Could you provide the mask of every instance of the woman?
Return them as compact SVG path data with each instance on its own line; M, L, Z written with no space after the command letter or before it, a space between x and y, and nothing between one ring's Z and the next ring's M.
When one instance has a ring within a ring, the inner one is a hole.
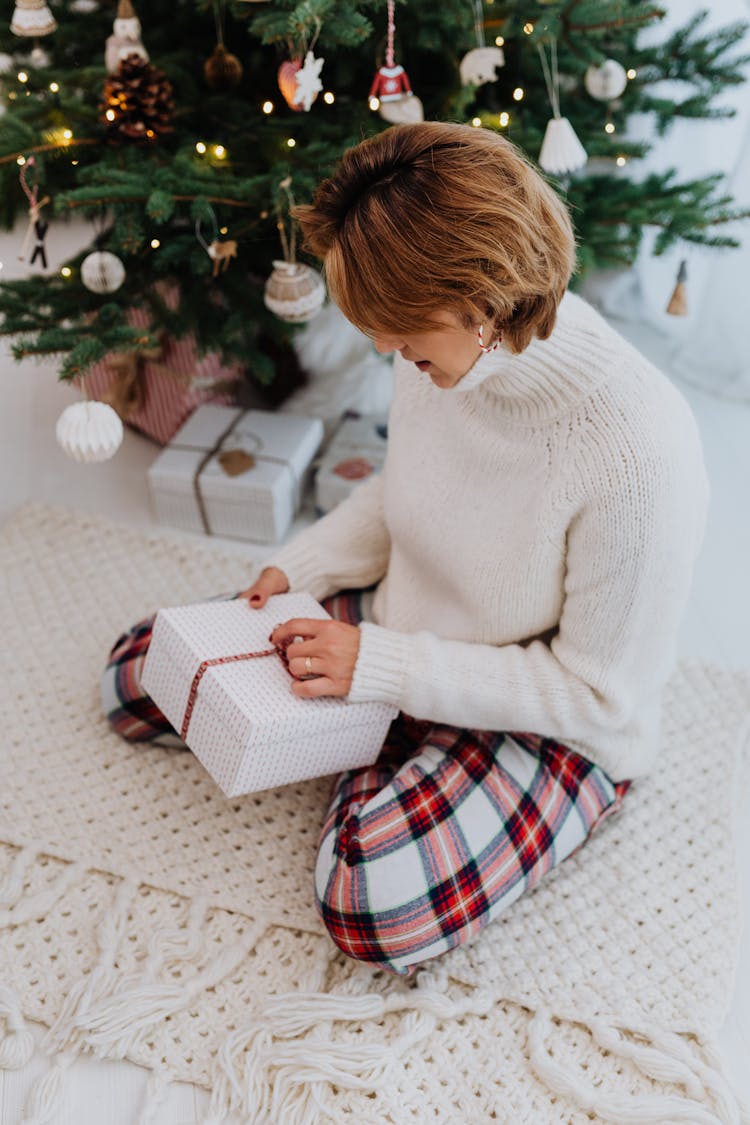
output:
M317 907L333 940L347 954L408 976L418 964L468 939L577 848L620 806L631 780L658 769L660 693L673 666L676 635L704 528L707 487L698 433L690 409L671 383L567 287L575 265L575 240L566 207L524 156L500 135L456 124L424 123L391 128L347 152L333 177L320 185L312 205L296 209L308 248L323 260L330 291L348 318L373 338L377 350L396 354L387 461L383 473L360 486L343 504L281 548L243 596L258 609L276 592L305 589L323 601L334 621L294 619L273 630L275 644L303 636L289 651L294 694L388 701L400 709L376 766L338 776L319 843L315 888ZM116 645L105 683L113 724L131 738L158 738L170 727L138 687L138 674L151 631L147 621Z

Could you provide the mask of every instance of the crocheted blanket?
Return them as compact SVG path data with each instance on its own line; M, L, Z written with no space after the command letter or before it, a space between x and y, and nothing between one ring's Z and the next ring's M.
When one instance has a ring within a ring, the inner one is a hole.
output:
M0 880L0 1065L23 1065L34 1049L23 1016L45 1023L49 1069L31 1093L27 1119L49 1120L70 1061L80 1052L132 1060L153 1071L138 1122L152 1122L167 1082L186 1079L212 1090L210 1125L234 1113L246 1122L297 1123L355 1120L373 1124L436 1121L576 1124L593 1121L737 1123L743 1114L723 1075L714 1040L726 1012L737 956L738 920L732 820L750 701L749 676L702 665L680 666L665 696L664 749L657 773L633 785L620 814L473 941L426 965L407 982L346 958L333 946L312 905L314 848L332 780L328 778L227 800L190 753L128 746L110 732L100 713L97 684L106 653L118 634L147 611L245 587L259 568L241 554L133 530L62 509L22 508L0 533L0 601L3 761Z

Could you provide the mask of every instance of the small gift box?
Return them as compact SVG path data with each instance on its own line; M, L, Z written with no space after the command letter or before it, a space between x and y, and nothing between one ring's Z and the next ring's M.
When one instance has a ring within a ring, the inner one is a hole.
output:
M199 407L149 468L148 479L156 517L161 522L187 530L266 543L280 542L291 525L312 472L311 465L324 434L321 420L282 413L208 405Z
M236 386L243 376L243 369L239 364L225 365L217 354L198 356L194 338L190 335L178 339L163 335L156 348L137 347L125 352L112 353L89 368L84 377L87 398L111 404L124 422L165 446L197 406L206 403L232 404ZM148 328L151 321L149 312L143 308L134 308L127 311L128 322L134 327ZM171 304L176 300L176 291L170 296Z
M316 472L315 495L316 511L322 516L340 503L363 481L381 470L385 460L387 445L387 424L384 418L374 415L362 415L352 412L347 415L331 440Z
M142 675L142 685L228 797L375 763L397 709L378 702L347 703L342 697L298 698L291 691L292 678L282 654L268 642L275 625L295 617L329 619L329 614L307 593L274 595L262 609L252 610L244 599L163 609L158 613Z

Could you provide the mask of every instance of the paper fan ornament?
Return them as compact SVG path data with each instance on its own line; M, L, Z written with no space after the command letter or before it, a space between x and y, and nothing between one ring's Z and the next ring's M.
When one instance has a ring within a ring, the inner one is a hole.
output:
M483 0L474 0L474 18L477 46L468 52L462 59L459 67L462 86L474 85L478 86L496 81L497 76L497 70L505 65L504 53L499 46L486 46L484 34L484 23Z
M123 439L123 424L115 410L106 403L91 401L83 401L72 404L65 409L58 420L56 428L57 441L65 452L74 459L80 462L94 462L107 460L112 457L119 447Z
M553 112L553 118L548 122L539 157L539 164L542 169L555 175L567 175L584 167L588 160L588 156L568 119L561 116L559 98L559 76L557 58L557 43L553 38L550 53L552 62L548 62L542 43L538 47L546 86Z

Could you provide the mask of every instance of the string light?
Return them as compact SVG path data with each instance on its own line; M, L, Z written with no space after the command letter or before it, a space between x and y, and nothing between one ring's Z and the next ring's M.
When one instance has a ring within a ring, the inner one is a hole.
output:
M67 278L71 276L72 272L71 268L67 266L63 266L60 271L62 276Z
M506 112L501 112L499 119L499 123L501 127L507 127L510 121L510 115Z
M28 74L24 71L20 71L17 76L19 83L26 83L28 80Z
M335 95L330 91L326 91L323 96L323 100L329 105L334 103L335 99Z
M378 110L380 106L380 102L377 97L373 97L369 99L369 108L374 111Z
M26 162L26 158L22 155L18 157L16 161L19 166L23 166Z
M159 239L155 238L153 238L150 243L151 247L151 248L155 249L159 247L161 244Z
M228 233L228 227L224 226L220 228L220 232L223 236L224 235Z
M474 117L471 122L472 126L476 127L480 127L482 123L480 118L478 117Z
M263 103L262 108L263 113L267 115L271 114L274 109L274 102L268 100Z
M521 101L524 97L524 90L520 87L516 87L513 92L513 98L517 101Z
M146 135L149 139L153 139L154 135L155 137L155 132L151 129L147 129L146 134Z
M260 212L260 217L263 221L264 220L268 218L268 211L265 210Z
M505 40L502 35L498 35L495 39L495 46L501 47L505 45Z
M627 69L626 75L629 80L636 78L637 74L637 70L633 68Z
M287 142L287 146L291 148L295 147L296 145L296 140L293 138L288 138Z
M625 156L621 155L617 157L616 163L618 167L622 167L626 165L627 161Z
M611 134L615 133L615 126L613 122L607 122L604 127L606 133Z
M49 90L54 93L58 93L60 88L58 82L51 82L49 86Z
M76 160L72 160L71 163L73 166L77 166L79 162L77 159Z
M222 159L226 156L226 151L225 146L219 144L219 145L214 146L214 154L217 158Z
M106 111L105 116L107 120L111 122L115 120L116 114L114 110L110 108Z
M17 99L17 95L15 91L9 91L8 96L9 100L15 100Z
M198 141L195 146L196 151L201 155L206 153L207 147L205 143L201 141Z
M69 128L63 129L63 137L65 141L70 141L73 137L73 132Z
M530 35L534 32L534 24L531 22L527 22L524 26L523 30L525 34Z

